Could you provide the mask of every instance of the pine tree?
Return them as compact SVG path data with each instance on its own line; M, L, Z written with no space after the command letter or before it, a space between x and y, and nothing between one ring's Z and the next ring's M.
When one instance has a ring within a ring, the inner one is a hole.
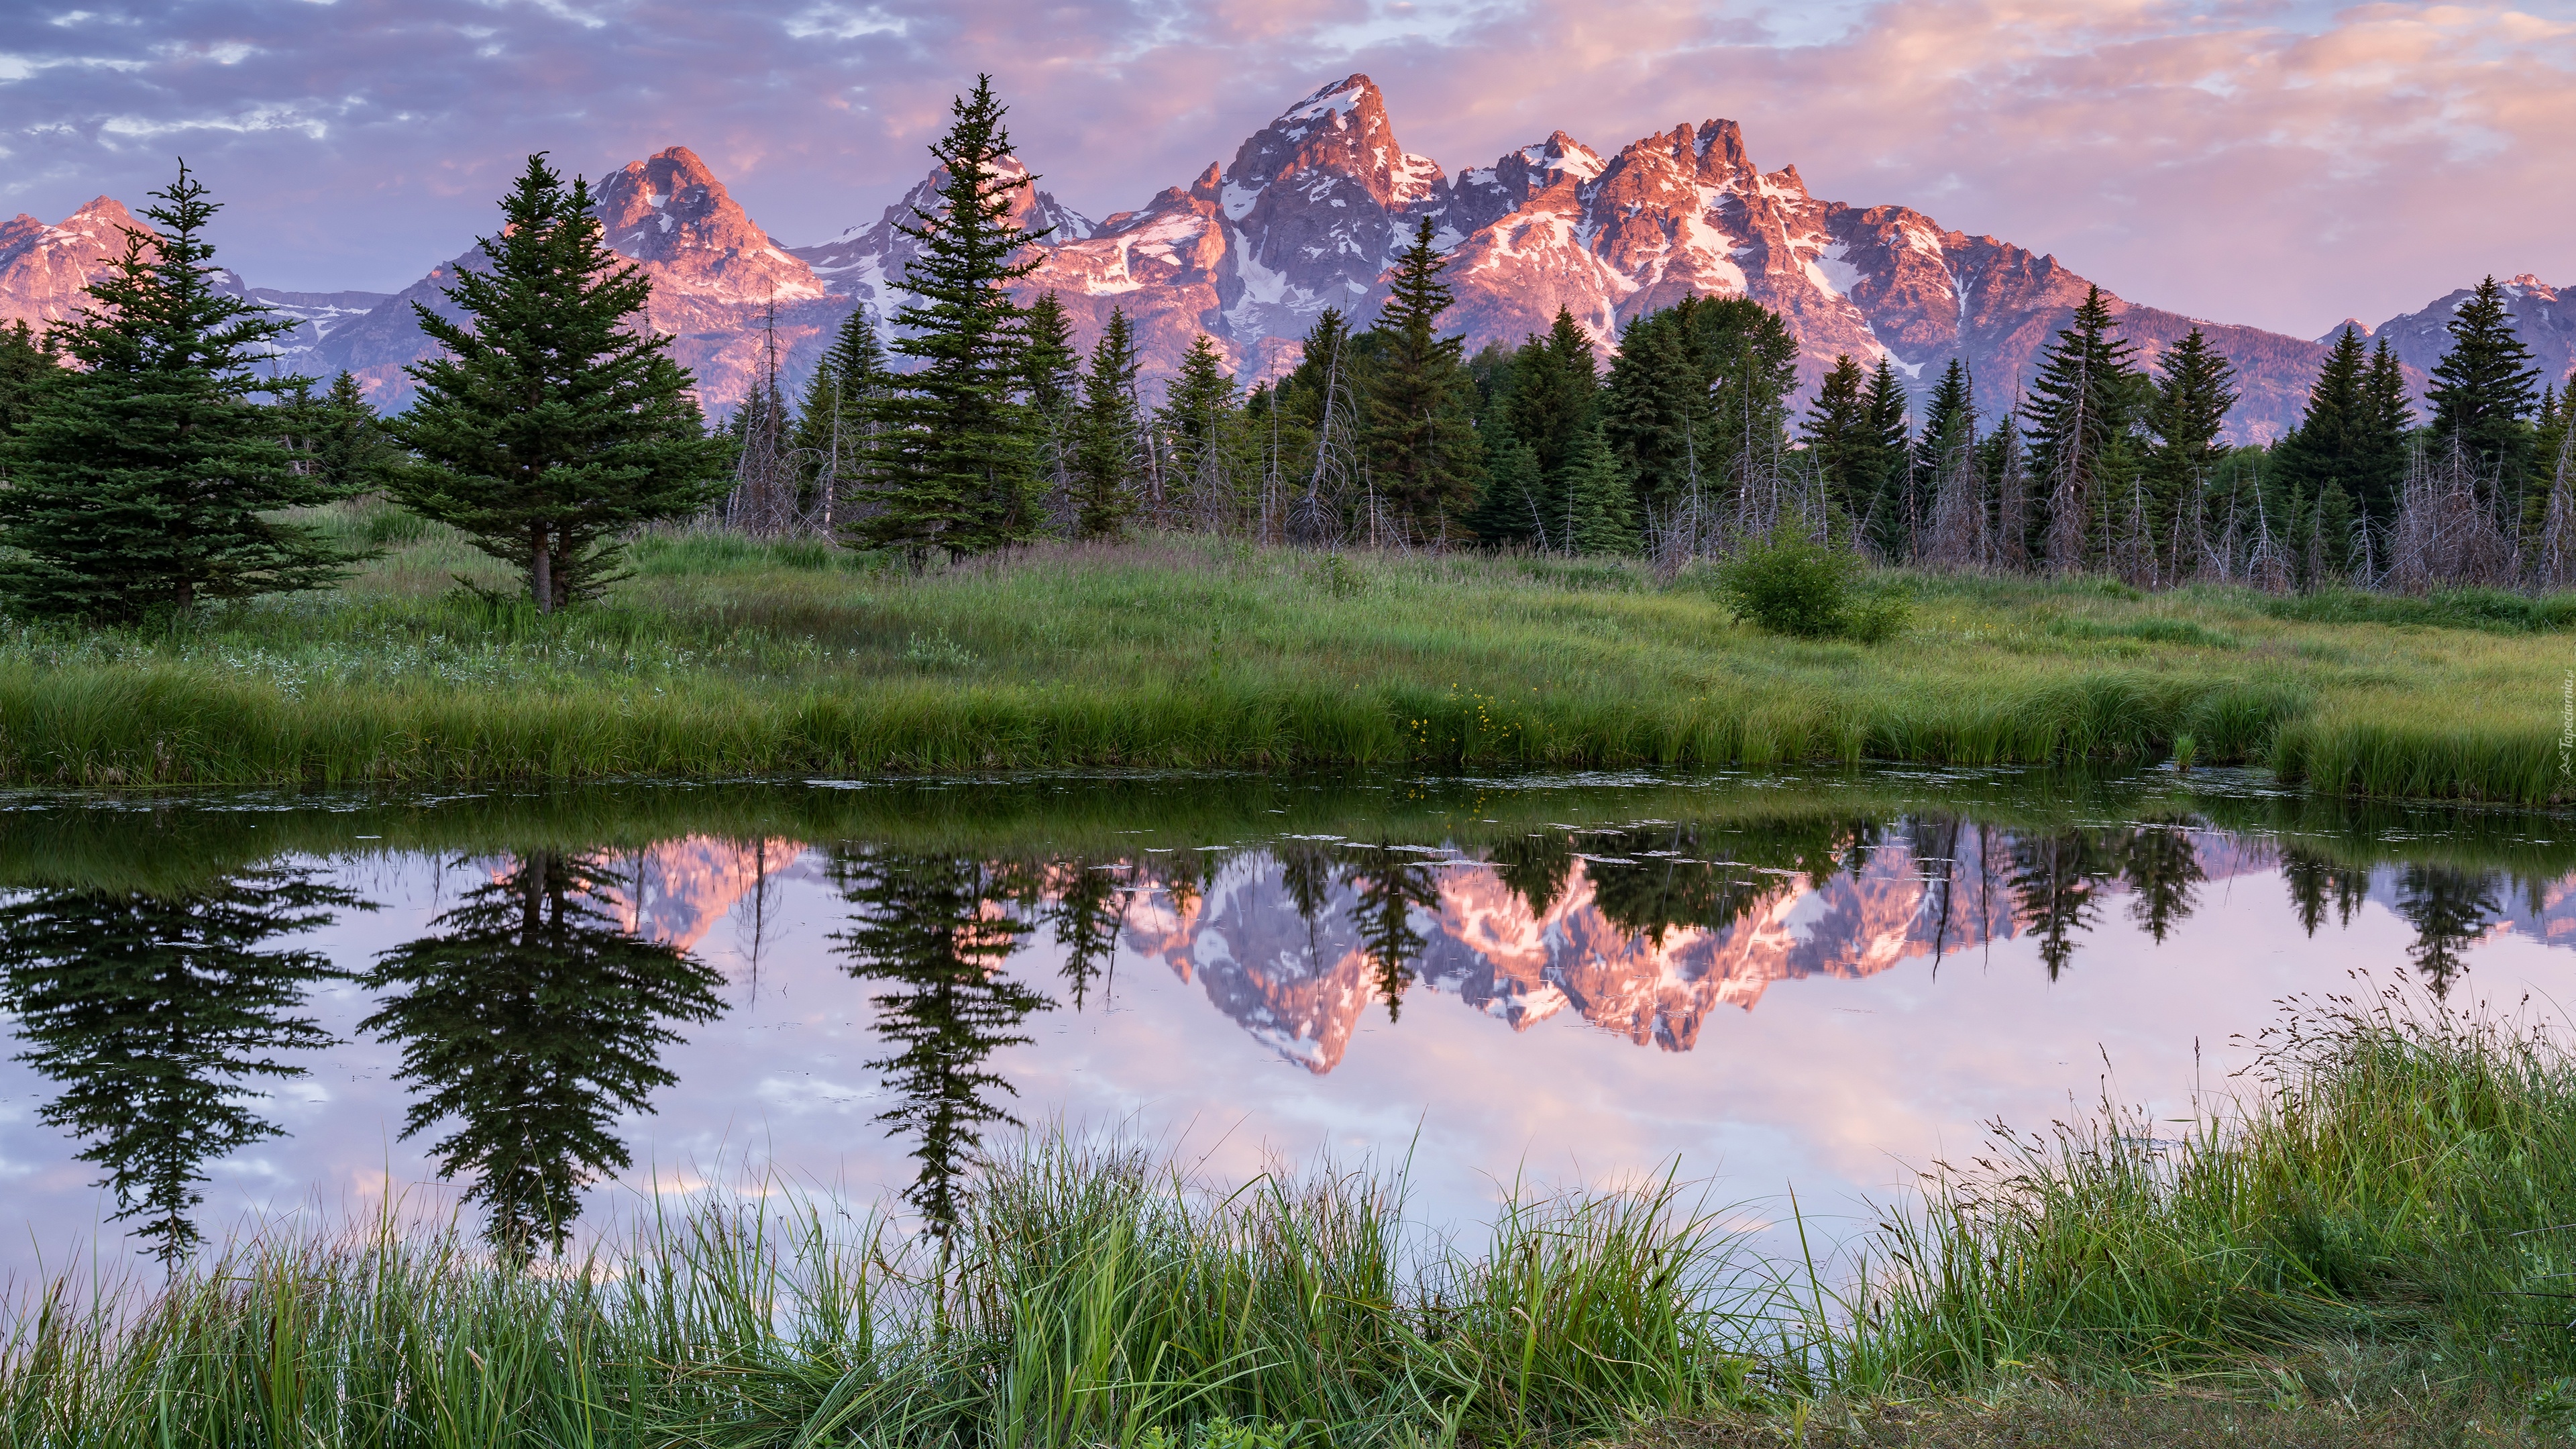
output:
M1077 538L1106 539L1120 537L1135 510L1144 443L1142 409L1136 390L1141 363L1123 309L1113 309L1081 380L1083 398L1075 498Z
M1015 166L1004 168L1012 147L988 75L979 75L974 91L953 102L953 124L931 151L941 169L937 209L896 225L921 245L906 271L903 287L920 299L898 312L894 351L921 364L901 381L891 403L884 461L888 476L884 510L861 526L867 542L903 550L917 560L936 547L954 558L1027 541L1041 532L1043 507L1035 426L1019 396L1024 382L1022 313L1007 289L1039 264L1026 246L1043 235L1011 221L1014 196L1037 178Z
M1438 335L1438 320L1451 304L1451 289L1440 279L1447 260L1434 246L1435 226L1428 215L1421 219L1412 245L1399 257L1388 298L1373 328L1384 351L1365 388L1366 451L1371 471L1370 485L1388 517L1414 538L1436 538L1458 530L1452 527L1474 504L1482 471L1474 420L1475 387L1464 366L1462 340Z
M1628 478L1604 439L1601 423L1597 419L1587 423L1577 435L1573 451L1560 471L1551 491L1565 520L1560 537L1570 553L1590 555L1621 555L1635 552L1639 532L1631 514L1632 492Z
M1231 526L1241 511L1236 489L1236 453L1241 431L1241 406L1238 386L1211 338L1202 333L1193 341L1169 387L1166 403L1155 414L1155 429L1167 452L1171 475L1190 500L1190 511L1201 525L1214 531Z
M1865 518L1876 493L1870 471L1876 460L1865 394L1865 376L1858 363L1847 354L1840 354L1824 376L1801 428L1801 437L1836 508L1853 519Z
M1860 464L1872 498L1866 516L1877 520L1873 543L1882 557L1900 561L1911 560L1918 550L1925 513L1923 498L1913 489L1906 394L1888 357L1880 356L1863 395L1865 455Z
M344 576L354 557L332 548L312 526L283 520L279 511L323 503L337 496L317 479L298 471L269 410L249 403L252 395L290 390L299 379L258 380L251 369L263 346L290 329L252 302L219 293L204 229L218 208L185 166L145 213L159 231L128 231L123 252L87 291L94 304L78 322L55 329L47 343L74 366L64 377L36 373L34 360L12 348L11 373L45 379L15 405L28 408L0 455L0 545L21 555L0 567L0 592L25 613L130 623L159 608L189 609L200 601L324 587Z
M2376 528L2393 529L2412 451L2409 440L2416 420L2401 366L2384 336L2376 344L2361 383L2361 421L2355 425L2359 437L2354 448L2356 481L2348 488Z
M2079 570L2099 552L2093 545L2093 522L2130 483L2134 345L2111 336L2113 322L2099 287L2094 287L2049 348L2023 409L2030 424L2030 472L2044 502L2042 524L2046 562L2059 571Z
M868 500L878 483L875 465L877 440L883 429L883 406L894 379L865 309L856 307L842 323L810 379L790 439L803 487L813 492L821 526L827 535L839 532L849 519L843 499Z
M2364 490L2361 456L2367 442L2368 403L2364 395L2364 375L2369 361L2357 328L2347 326L2336 338L2310 392L2299 425L2273 445L2274 466L2292 485L2317 494L2333 481L2359 500L2363 514L2383 530L2394 517L2395 497L2375 498Z
M401 460L400 450L383 428L382 422L352 376L346 370L336 374L331 385L319 403L309 456L311 470L324 487L342 496L356 496L386 488Z
M628 1166L632 1157L615 1126L619 1115L648 1111L652 1093L677 1081L658 1061L659 1049L681 1040L671 1023L703 1023L720 1015L722 975L677 947L631 935L604 906L608 874L586 858L539 850L523 857L504 876L474 886L436 920L433 934L383 952L365 980L382 1004L360 1027L401 1048L400 1077L421 1091L404 1118L405 1140L450 1120L454 1128L429 1146L445 1177L473 1175L466 1199L486 1205L488 1237L509 1261L525 1264L541 1246L559 1255L578 1215L580 1191L602 1173Z
M1075 531L1074 487L1079 463L1081 428L1080 357L1074 346L1071 323L1056 293L1050 289L1030 305L1024 321L1020 384L1036 438L1036 465L1050 523L1069 534Z
M415 317L448 356L405 369L420 386L414 406L384 426L419 462L396 471L389 492L407 508L460 529L485 554L520 567L540 613L595 595L620 576L621 535L638 524L695 514L726 491L725 448L705 436L689 375L667 356L671 339L637 326L652 285L643 271L604 246L590 191L578 176L568 189L539 152L501 203L505 227L479 242L491 270L461 269L446 294L470 319L459 323L415 302Z
M2175 522L2204 495L2220 458L2228 451L2219 438L2238 395L2233 386L2235 369L2196 326L2157 359L2158 374L2144 423L2150 439L2143 466L2151 538L2171 538ZM2179 558L2169 561L2177 576L2190 562Z
M2480 475L2501 520L2511 529L2530 475L2532 439L2528 417L2536 410L2539 370L2515 329L2501 286L2490 274L2456 310L2448 326L2452 345L2433 371L2426 395L2432 410L2430 425L2437 446L2457 445Z
M0 331L0 475L5 475L7 441L22 431L34 411L40 387L64 375L47 343L35 335L23 319Z
M333 1038L302 1011L314 986L342 976L318 949L280 949L268 943L312 930L365 903L305 870L275 867L170 894L79 889L33 891L0 906L0 990L27 1063L64 1087L59 1097L37 1110L40 1120L91 1140L78 1159L103 1167L121 1219L135 1219L156 1256L175 1265L201 1237L189 1213L201 1202L207 1164L281 1132L259 1109L256 1082L300 1078L306 1071L286 1054L328 1047Z
M1544 551L1565 551L1567 546L1561 521L1552 521L1551 490L1535 449L1511 435L1508 423L1498 419L1486 434L1484 446L1487 474L1477 511L1468 521L1479 539L1491 543L1529 542Z
M1598 406L1599 380L1595 354L1589 338L1566 309L1561 307L1545 338L1533 335L1511 355L1510 434L1533 449L1542 475L1554 476L1569 463L1584 429L1594 421Z

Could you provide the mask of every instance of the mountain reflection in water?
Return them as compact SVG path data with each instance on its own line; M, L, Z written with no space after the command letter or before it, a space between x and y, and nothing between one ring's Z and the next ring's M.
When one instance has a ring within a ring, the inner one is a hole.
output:
M2048 984L2081 972L2096 941L2165 943L2232 882L2268 875L2286 890L2267 897L2306 937L2346 928L2373 902L2407 924L2403 967L2437 997L2453 991L2477 942L2503 932L2554 942L2576 926L2555 820L2340 813L2263 798L2207 801L2149 790L2033 805L2009 796L1960 804L1924 787L1702 796L1681 785L1557 790L1360 809L1234 782L1231 797L1175 829L1151 795L1083 804L1068 786L974 786L964 801L888 791L856 808L828 792L785 789L584 812L584 799L387 810L384 845L365 808L225 810L220 803L151 812L66 801L16 813L0 862L0 984L34 1116L109 1195L144 1249L172 1259L194 1249L210 1171L294 1130L276 1090L337 1061L346 1092L389 1079L401 1100L386 1128L475 1205L497 1250L518 1259L565 1248L593 1185L629 1174L658 1114L740 1089L666 1061L759 997L764 962L825 960L863 1006L868 1113L911 1157L905 1197L934 1229L953 1219L962 1173L993 1134L1061 1115L1061 1102L1021 1097L1040 1023L1115 1011L1142 966L1202 997L1270 1056L1326 1078L1379 1021L1407 1040L1430 992L1521 1033L1560 1017L1672 1054L1692 1052L1719 1006L1750 1010L1777 981L1862 978L2014 942ZM430 873L435 901L415 910L378 886L388 869ZM40 1150L0 1109L0 1173ZM1180 830L1219 845L1148 843Z

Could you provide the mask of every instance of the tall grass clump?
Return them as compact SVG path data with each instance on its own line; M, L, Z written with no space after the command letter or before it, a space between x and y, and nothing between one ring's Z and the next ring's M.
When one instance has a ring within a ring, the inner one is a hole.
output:
M1461 1246L1405 1227L1397 1185L1363 1174L1271 1175L1225 1194L1204 1189L1150 1155L1046 1139L986 1164L948 1233L910 1233L879 1219L836 1233L828 1205L777 1210L714 1197L645 1221L583 1260L514 1273L447 1231L404 1233L385 1221L350 1239L258 1239L159 1285L81 1299L60 1284L23 1308L0 1353L0 1441L13 1445L704 1445L1132 1445L1207 1441L1316 1445L1526 1442L1668 1416L1703 1417L1742 1407L1777 1385L1761 1365L1782 1339L1767 1280L1670 1186L1507 1204L1491 1245Z
M1854 1338L1883 1381L1964 1388L2034 1374L2097 1384L2190 1380L2253 1387L2330 1362L2376 1364L2382 1378L2429 1385L2476 1380L2561 1399L2576 1381L2576 1337L2568 1305L2576 1277L2576 1058L2544 1031L2398 1005L2392 998L2312 1004L2271 1035L2248 1085L2181 1128L2112 1109L2041 1136L1999 1137L1996 1153L1937 1181L1925 1208L1894 1223Z

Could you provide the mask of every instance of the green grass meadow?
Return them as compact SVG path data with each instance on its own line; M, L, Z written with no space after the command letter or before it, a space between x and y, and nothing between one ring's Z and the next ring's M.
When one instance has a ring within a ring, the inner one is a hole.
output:
M2564 681L2576 655L2572 601L2470 593L2422 600L2333 595L2285 599L2207 588L2147 597L2110 583L1879 575L1872 586L1911 597L1911 625L1882 645L1776 638L1734 621L1699 574L1660 584L1640 565L1527 557L1324 555L1188 537L1042 549L918 574L865 555L701 533L644 538L610 598L551 618L482 601L456 579L503 589L507 576L444 530L387 510L337 509L329 517L346 538L390 550L337 590L225 608L153 630L106 632L24 624L0 628L0 779L54 785L337 783L891 772L990 768L1403 766L1432 768L1719 767L1865 759L1967 765L2072 761L2266 764L2318 791L2538 804L2576 796L2560 750Z

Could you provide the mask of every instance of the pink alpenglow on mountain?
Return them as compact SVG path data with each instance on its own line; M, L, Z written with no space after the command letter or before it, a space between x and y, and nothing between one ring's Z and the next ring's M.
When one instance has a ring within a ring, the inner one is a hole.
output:
M1561 131L1454 174L1402 145L1383 95L1367 75L1352 75L1308 93L1193 179L1094 224L1036 184L1015 192L1014 221L1042 235L1021 298L1057 292L1086 347L1117 307L1134 322L1151 386L1205 332L1247 380L1284 371L1322 310L1337 307L1364 326L1384 299L1389 271L1422 217L1432 218L1457 303L1446 319L1472 349L1517 343L1568 309L1607 356L1628 322L1688 295L1750 298L1778 311L1800 341L1800 376L1810 387L1838 355L1888 363L1919 393L1956 357L1971 368L1981 409L1990 418L2029 384L2039 356L2091 285L2053 257L1948 227L1912 208L1819 199L1792 164L1764 171L1734 120L1687 121L1605 153ZM676 145L608 172L597 187L607 243L642 266L655 284L648 324L678 338L673 355L699 375L701 403L719 415L737 404L765 368L772 325L790 387L798 384L853 307L886 325L911 300L901 281L919 246L902 228L936 205L936 170L874 219L819 245L788 247L763 231L694 152ZM388 408L409 399L403 368L431 353L409 304L446 309L439 289L481 258L470 249L395 296L246 291L300 324L278 364L323 376L346 367ZM2269 441L2295 425L2325 345L2111 298L2121 331L2147 362L2197 324L2236 365L2243 395L2230 426L2237 441ZM0 320L61 321L131 216L104 196L55 227L22 216L0 228ZM2517 326L2554 376L2576 362L2576 329L2553 289L2526 275L2509 288ZM2383 324L2417 385L2440 353L2457 291L2421 312Z

